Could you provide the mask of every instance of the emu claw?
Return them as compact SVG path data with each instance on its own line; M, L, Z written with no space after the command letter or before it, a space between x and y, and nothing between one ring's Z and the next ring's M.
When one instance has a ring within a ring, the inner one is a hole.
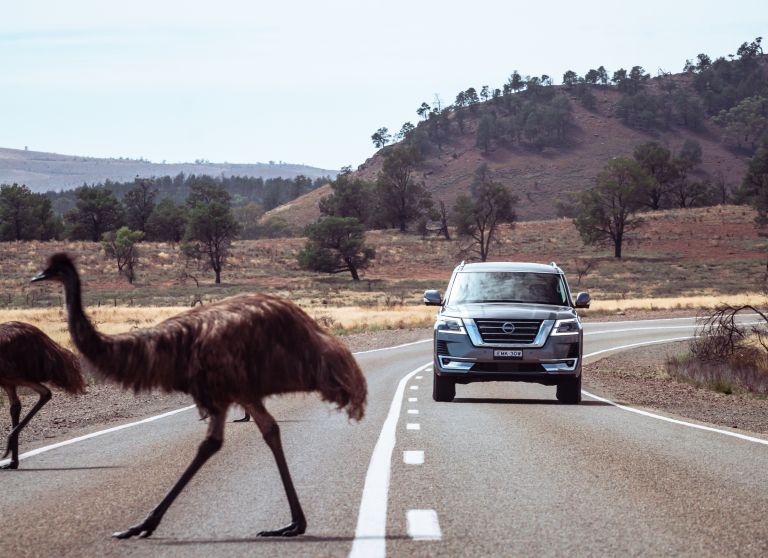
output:
M114 532L112 536L119 539L125 539L137 536L140 538L146 538L151 536L159 523L159 521L153 520L149 517L141 523L131 527L124 531Z
M234 420L232 421L236 423L243 422L249 422L250 420L250 415L246 414L243 418Z
M263 531L257 534L261 537L291 537L303 534L306 529L306 523L301 523L293 522L285 527L280 529L269 531Z

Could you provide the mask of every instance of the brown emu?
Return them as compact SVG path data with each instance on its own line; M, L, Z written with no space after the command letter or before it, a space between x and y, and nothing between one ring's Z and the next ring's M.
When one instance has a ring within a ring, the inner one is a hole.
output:
M351 419L362 419L366 400L366 381L351 353L341 342L321 329L308 315L290 301L263 294L239 295L177 315L153 327L117 335L105 335L95 330L83 311L79 275L67 254L56 254L50 258L47 269L32 280L54 280L63 283L71 337L88 365L97 373L136 391L156 388L189 393L201 411L210 417L207 434L190 465L155 509L140 523L114 535L119 538L151 535L174 500L204 463L221 448L227 410L233 403L242 406L253 418L275 458L289 504L292 522L287 526L273 531L261 531L260 536L294 536L306 532L306 520L293 485L281 445L278 425L262 403L265 397L280 393L318 391L323 399L345 409Z
M51 391L42 383L49 383L73 394L84 393L85 386L80 370L79 360L73 353L60 346L38 328L29 324L15 321L0 324L0 385L8 395L12 425L3 459L11 452L11 461L0 468L5 469L18 469L19 434L34 416L51 398ZM39 400L20 422L21 403L17 393L17 387L28 387L39 394Z

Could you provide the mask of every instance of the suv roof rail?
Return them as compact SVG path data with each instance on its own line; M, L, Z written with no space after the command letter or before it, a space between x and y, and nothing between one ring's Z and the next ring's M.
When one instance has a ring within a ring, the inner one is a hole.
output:
M555 262L551 262L550 264L552 267L560 272L562 272L562 270Z
M463 268L465 264L465 260L463 260L458 264L457 269L459 269L459 270Z

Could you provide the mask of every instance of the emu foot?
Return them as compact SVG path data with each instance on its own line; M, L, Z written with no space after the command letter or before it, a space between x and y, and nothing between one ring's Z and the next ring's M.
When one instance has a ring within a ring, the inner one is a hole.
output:
M5 465L0 466L0 470L13 470L18 469L19 462L17 461L11 461L11 462Z
M161 521L150 516L142 522L123 531L113 533L112 536L119 539L125 539L137 536L141 538L146 538L152 535L152 534Z
M263 531L257 534L258 536L265 537L291 537L303 534L306 530L306 522L297 523L299 522L293 522L287 526L280 529L269 531Z
M251 418L250 415L246 414L245 415L243 418L239 419L233 420L233 422L249 422Z

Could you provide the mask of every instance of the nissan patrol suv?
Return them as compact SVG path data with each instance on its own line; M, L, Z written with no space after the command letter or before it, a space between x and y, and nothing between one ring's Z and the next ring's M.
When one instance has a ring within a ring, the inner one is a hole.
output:
M550 265L506 262L462 264L453 271L444 299L437 290L424 291L424 304L440 306L434 329L434 355L433 400L451 402L455 396L455 385L486 381L524 381L556 386L556 397L561 403L578 404L581 400L581 374L583 343L582 325L575 309L590 307L589 293L579 293L573 300L564 273L554 262Z

